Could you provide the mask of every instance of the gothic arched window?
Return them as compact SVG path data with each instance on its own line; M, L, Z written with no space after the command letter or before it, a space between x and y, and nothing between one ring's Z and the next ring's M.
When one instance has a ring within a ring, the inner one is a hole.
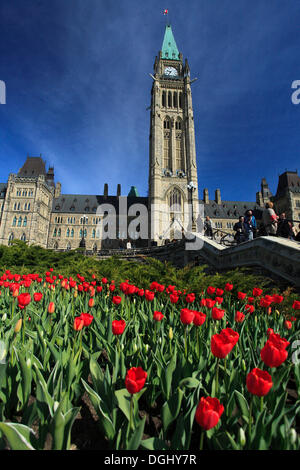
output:
M162 107L166 107L166 91L163 91L162 94Z
M21 237L22 242L23 241L26 241L26 236L24 232Z
M24 219L23 223L23 227L26 227L27 225L27 216L25 216Z
M170 90L168 93L168 107L172 107L172 93Z
M22 223L22 217L20 216L18 220L18 227L21 227Z
M11 245L13 240L14 240L14 235L12 232L9 236L8 241L8 245Z
M17 222L17 218L16 215L13 219L13 221L12 226L16 226Z

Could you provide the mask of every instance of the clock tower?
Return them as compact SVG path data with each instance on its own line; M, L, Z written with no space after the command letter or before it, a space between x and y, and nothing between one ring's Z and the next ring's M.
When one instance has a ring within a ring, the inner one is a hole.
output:
M198 216L198 191L194 123L191 89L190 69L187 60L183 64L183 58L176 45L171 26L166 26L162 48L155 60L151 96L150 132L149 141L149 201L151 208L151 239L161 244L167 239L180 238L183 230L196 231L196 223Z

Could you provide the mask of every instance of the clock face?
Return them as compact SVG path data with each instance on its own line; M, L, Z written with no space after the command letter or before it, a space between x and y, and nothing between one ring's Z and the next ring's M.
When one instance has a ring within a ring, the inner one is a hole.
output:
M177 68L172 67L168 66L170 67L166 67L164 71L165 75L171 76L174 77L178 75L178 73L176 69Z

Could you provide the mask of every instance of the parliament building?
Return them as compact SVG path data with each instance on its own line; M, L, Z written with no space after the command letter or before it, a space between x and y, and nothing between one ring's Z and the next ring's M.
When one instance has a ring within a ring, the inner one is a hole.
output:
M200 197L198 183L194 120L191 86L190 69L187 59L183 60L182 54L178 51L171 26L166 25L162 47L155 59L151 95L149 149L149 167L148 196L140 197L136 187L132 187L126 199L128 209L140 206L146 207L148 212L148 235L141 240L127 229L134 216L128 218L126 227L119 222L119 206L124 197L121 193L121 184L116 189L115 195L110 194L106 183L102 195L63 194L60 182L55 182L54 167L47 168L42 156L28 156L24 164L17 174L10 174L6 183L0 183L0 244L8 245L17 239L55 250L68 250L77 249L83 240L86 249L95 252L104 248L119 248L125 240L131 239L136 246L148 246L152 244L163 244L168 239L176 238L176 232L188 229L196 232L199 219L209 215L213 228L232 234L234 225L247 209L252 209L259 222L266 201L273 201L277 213L285 212L289 220L300 221L300 178L297 172L287 171L279 177L277 192L273 195L266 180L262 179L260 188L253 201L222 201L220 188L211 196L205 187ZM97 229L103 218L98 209L101 205L109 205L114 208L117 216L116 237L111 239L103 236L103 232ZM186 227L186 220L190 220L190 226Z

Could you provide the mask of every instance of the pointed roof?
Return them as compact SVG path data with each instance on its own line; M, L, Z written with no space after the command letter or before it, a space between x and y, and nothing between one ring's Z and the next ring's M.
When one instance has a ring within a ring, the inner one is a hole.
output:
M139 197L138 191L136 187L135 186L131 186L131 188L128 194L128 197Z
M180 59L179 54L179 52L174 38L172 30L171 25L166 25L166 26L163 43L162 48L162 58L165 59L178 60Z

